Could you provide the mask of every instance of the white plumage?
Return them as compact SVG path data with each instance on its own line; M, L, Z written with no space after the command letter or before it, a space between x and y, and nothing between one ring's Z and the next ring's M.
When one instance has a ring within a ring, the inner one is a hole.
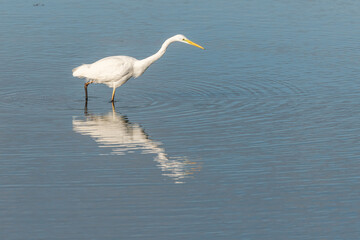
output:
M118 87L125 83L129 79L132 77L134 61L138 61L134 58L125 56L110 56L112 57L107 57L97 61L92 64L84 64L78 67L73 70L73 76L80 78L85 78L96 83L100 83L105 84L110 87Z
M140 60L127 56L113 56L104 58L97 61L91 64L84 64L78 67L73 69L73 77L84 78L88 81L84 84L85 92L85 96L87 101L87 86L91 83L101 83L113 88L113 92L111 101L113 102L116 88L124 84L132 77L136 78L142 75L149 66L157 60L164 55L168 46L172 43L177 41L193 45L202 49L205 49L197 44L189 40L183 35L179 34L172 37L166 40L162 45L159 51L153 55L147 58Z

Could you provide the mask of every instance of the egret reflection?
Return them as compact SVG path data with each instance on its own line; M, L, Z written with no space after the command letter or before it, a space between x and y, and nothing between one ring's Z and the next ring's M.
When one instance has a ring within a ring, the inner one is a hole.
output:
M90 114L85 109L85 119L80 119L74 118L72 122L73 126L73 131L82 135L90 136L93 139L98 143L99 147L107 147L111 148L110 154L121 155L129 154L139 150L143 154L155 154L154 161L158 163L158 167L162 170L162 175L170 177L177 183L183 183L184 179L192 175L194 172L199 170L199 165L195 162L190 161L185 157L169 157L160 143L149 138L142 127L136 123L132 123L124 116L115 112L114 105L112 111L105 115L100 115Z

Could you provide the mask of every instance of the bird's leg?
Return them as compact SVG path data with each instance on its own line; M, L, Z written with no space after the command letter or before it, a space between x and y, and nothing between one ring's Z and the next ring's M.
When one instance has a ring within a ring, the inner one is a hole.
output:
M87 103L88 98L87 87L90 83L91 82L86 82L84 85L85 95L85 99Z
M88 82L87 81L84 85L85 93L85 99L87 102L88 99L87 86L92 83L94 82L92 81Z
M111 102L113 103L114 102L115 92L116 88L114 86L113 90Z
M87 104L88 106L88 101L85 101L84 111L84 115L87 116L88 115L88 111Z
M115 112L115 107L114 102L111 102L112 104L113 115Z

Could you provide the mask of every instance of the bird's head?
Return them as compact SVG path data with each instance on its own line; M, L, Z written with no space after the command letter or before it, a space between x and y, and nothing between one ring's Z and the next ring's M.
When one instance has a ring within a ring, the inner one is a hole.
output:
M179 35L176 35L173 37L175 41L177 41L192 45L202 49L204 49L203 47L193 42L188 39L183 35L181 34L177 34Z

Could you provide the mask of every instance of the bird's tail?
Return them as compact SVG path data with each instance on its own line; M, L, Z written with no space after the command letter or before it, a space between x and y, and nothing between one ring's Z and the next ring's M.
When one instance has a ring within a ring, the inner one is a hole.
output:
M72 70L73 73L77 71L80 67L80 66L73 69Z
M72 68L73 76L75 77L82 78L87 77L84 74L84 70L88 68L88 66L87 66L88 64L84 64L80 66L73 69Z

